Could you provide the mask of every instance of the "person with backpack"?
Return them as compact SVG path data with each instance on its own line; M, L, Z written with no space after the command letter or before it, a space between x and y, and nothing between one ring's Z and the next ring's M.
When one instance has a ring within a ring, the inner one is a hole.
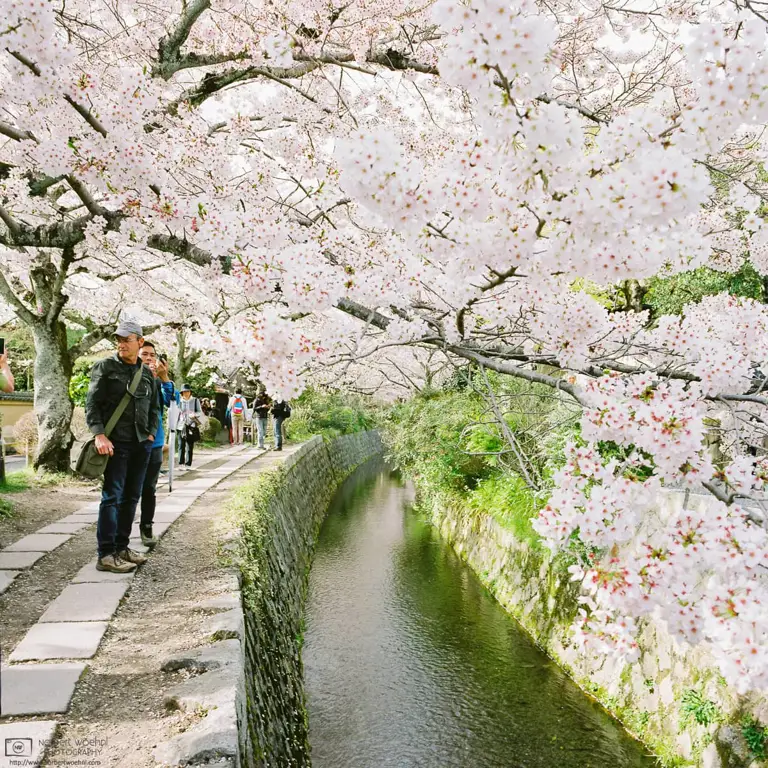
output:
M267 431L268 417L272 404L272 400L266 392L265 386L262 383L259 387L259 392L253 403L253 412L256 422L258 438L258 446L261 450L265 448L265 439Z
M191 467L194 444L202 438L200 430L203 414L199 399L192 396L192 391L187 383L180 390L181 398L179 402L179 420L176 428L180 435L180 443L179 466L186 464L187 468Z
M234 444L238 445L243 443L243 429L247 405L246 400L240 389L236 389L234 394L229 403L229 407L231 416L233 433L233 440Z
M291 409L288 403L284 401L278 401L273 404L271 409L274 421L275 447L275 451L282 451L283 436L282 433L282 426L285 420L291 416Z

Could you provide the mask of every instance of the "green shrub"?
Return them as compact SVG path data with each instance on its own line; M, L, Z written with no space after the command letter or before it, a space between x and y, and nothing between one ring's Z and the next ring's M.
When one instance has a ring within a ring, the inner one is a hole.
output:
M531 519L537 516L540 504L532 492L520 477L507 473L497 473L480 483L467 497L467 503L473 510L490 515L506 528L510 529L519 540L531 543L536 549L540 548L540 538L533 528Z
M208 417L207 423L201 435L203 442L215 442L222 429L222 425L220 421L214 417Z
M764 727L753 717L745 717L741 725L742 734L753 756L758 760L763 761L768 759L768 727Z
M343 435L368 430L376 426L375 408L371 402L361 396L349 393L333 392L309 388L291 404L292 412L291 417L285 423L286 432L292 440L305 440L317 434L329 439Z
M705 698L703 694L699 691L694 689L688 689L682 693L680 708L681 716L681 722L685 724L696 723L703 726L708 726L722 719L722 714L715 703Z

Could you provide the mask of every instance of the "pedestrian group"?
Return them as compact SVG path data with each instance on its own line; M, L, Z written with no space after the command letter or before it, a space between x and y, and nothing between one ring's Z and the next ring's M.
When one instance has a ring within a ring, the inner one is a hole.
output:
M191 467L195 443L200 441L205 420L214 410L214 405L195 396L187 383L178 390L170 379L167 357L157 355L154 343L144 339L141 326L135 322L121 321L116 330L117 354L96 362L92 369L86 404L86 421L98 454L109 457L104 471L102 492L97 525L98 570L119 573L129 572L147 561L146 556L130 548L130 538L137 507L140 503L140 533L142 545L150 549L158 543L153 531L158 481L162 471L165 444L164 413L173 403L178 416L171 430L179 435L179 466ZM274 420L275 450L282 450L284 420L290 416L290 406L284 402L272 402L262 384L251 408L239 388L229 400L225 420L231 419L232 442L242 445L245 426L251 427L254 415L258 431L258 446L264 450L268 416L271 412ZM5 361L1 359L0 370L7 380Z

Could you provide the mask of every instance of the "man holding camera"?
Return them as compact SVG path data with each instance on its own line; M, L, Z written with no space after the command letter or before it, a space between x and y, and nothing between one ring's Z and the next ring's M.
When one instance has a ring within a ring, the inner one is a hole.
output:
M117 355L97 361L91 370L91 380L86 403L86 421L95 438L97 453L110 456L105 471L97 529L98 555L97 570L126 574L148 559L129 548L131 530L160 418L160 405L153 373L139 360L139 351L144 341L142 329L137 323L122 320L116 329ZM105 426L127 392L131 397L109 436L105 434ZM132 387L139 371L138 384Z
M144 341L139 353L140 358L153 374L158 382L157 393L160 404L160 417L141 493L141 514L139 526L142 544L151 548L158 544L152 530L156 505L156 488L163 461L163 454L165 439L162 414L164 408L169 406L174 399L178 401L179 395L175 391L174 383L169 379L167 359L163 356L157 356L153 342ZM173 451L175 446L171 446L169 450Z

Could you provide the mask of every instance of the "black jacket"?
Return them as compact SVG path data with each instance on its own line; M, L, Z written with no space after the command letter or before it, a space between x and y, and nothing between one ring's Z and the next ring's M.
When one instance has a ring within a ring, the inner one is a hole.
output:
M116 409L131 382L140 362L135 365L124 364L115 353L113 357L102 359L95 363L91 371L91 380L86 402L86 422L93 435L104 434L107 421ZM150 435L157 435L161 410L155 378L147 367L143 367L142 377L136 391L109 437L112 441L146 441Z
M259 394L253 402L253 408L259 418L267 418L269 415L270 408L272 404L271 398L266 394Z
M273 417L278 418L289 418L291 414L291 409L287 402L283 401L276 401L272 406L272 413Z

